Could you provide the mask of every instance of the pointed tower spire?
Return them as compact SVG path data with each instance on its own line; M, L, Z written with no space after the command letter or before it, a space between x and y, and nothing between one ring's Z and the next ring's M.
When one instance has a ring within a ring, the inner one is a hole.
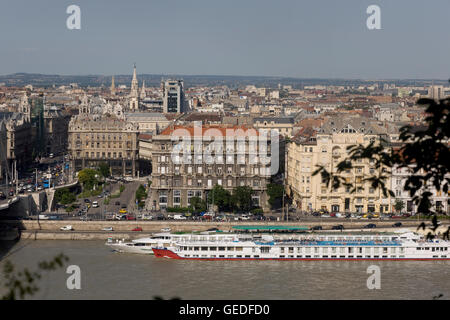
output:
M136 65L134 62L134 67L133 76L131 84L131 88L129 105L129 109L132 110L138 110L139 108L139 100L138 83L136 71Z
M111 95L115 95L115 87L114 74L112 77L111 90L110 88L111 92Z
M145 80L143 80L142 88L141 91L140 95L140 99L143 100L146 98L145 85Z
M133 97L137 97L138 95L138 83L136 71L136 64L134 64L133 79L132 77L131 88L131 96Z

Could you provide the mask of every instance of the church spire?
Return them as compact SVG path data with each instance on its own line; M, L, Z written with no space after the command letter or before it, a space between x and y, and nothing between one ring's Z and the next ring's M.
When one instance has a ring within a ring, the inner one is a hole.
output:
M111 90L110 88L111 92L111 95L115 95L115 87L114 74L112 77Z
M139 100L138 83L136 71L136 64L134 64L133 78L132 79L131 86L131 90L129 98L129 109L132 110L138 110L139 108Z
M138 83L136 71L136 65L134 62L134 67L133 76L131 84L131 96L133 96L137 97L138 95Z
M143 100L146 98L145 85L145 80L143 80L142 88L141 91L140 95L140 99Z

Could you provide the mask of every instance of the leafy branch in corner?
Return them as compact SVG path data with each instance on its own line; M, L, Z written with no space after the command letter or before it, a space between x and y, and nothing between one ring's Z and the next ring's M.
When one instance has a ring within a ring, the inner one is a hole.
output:
M3 300L9 300L24 299L27 295L31 296L40 290L37 284L38 280L41 279L41 272L37 271L29 271L26 267L22 270L17 270L13 263L9 261L5 261L3 268L3 284L6 289L7 287L7 293L0 298ZM38 264L39 271L52 271L62 267L69 259L65 254L60 254L49 261L43 261Z

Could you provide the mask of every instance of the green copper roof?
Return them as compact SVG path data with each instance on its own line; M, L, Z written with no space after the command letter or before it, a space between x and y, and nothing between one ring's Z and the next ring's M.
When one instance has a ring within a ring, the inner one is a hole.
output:
M264 225L262 226L235 226L231 227L234 229L241 230L274 230L279 231L288 230L292 231L299 230L305 231L303 230L310 230L306 227L286 226L271 226Z

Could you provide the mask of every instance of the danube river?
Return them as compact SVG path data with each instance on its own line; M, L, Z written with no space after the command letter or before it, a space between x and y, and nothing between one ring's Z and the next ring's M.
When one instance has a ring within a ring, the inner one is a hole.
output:
M115 253L101 241L38 241L24 240L15 244L7 253L3 252L1 264L8 259L18 267L36 271L38 262L49 259L62 252L70 258L67 265L79 265L81 272L81 289L69 290L66 285L66 280L70 275L66 273L66 268L44 274L39 283L40 291L34 295L32 299L152 299L157 296L167 299L177 297L183 299L430 299L441 294L443 299L450 299L450 262L394 261L231 261L188 261L161 259L149 256ZM381 271L381 288L369 290L366 285L368 277L367 268L371 265L378 265Z

